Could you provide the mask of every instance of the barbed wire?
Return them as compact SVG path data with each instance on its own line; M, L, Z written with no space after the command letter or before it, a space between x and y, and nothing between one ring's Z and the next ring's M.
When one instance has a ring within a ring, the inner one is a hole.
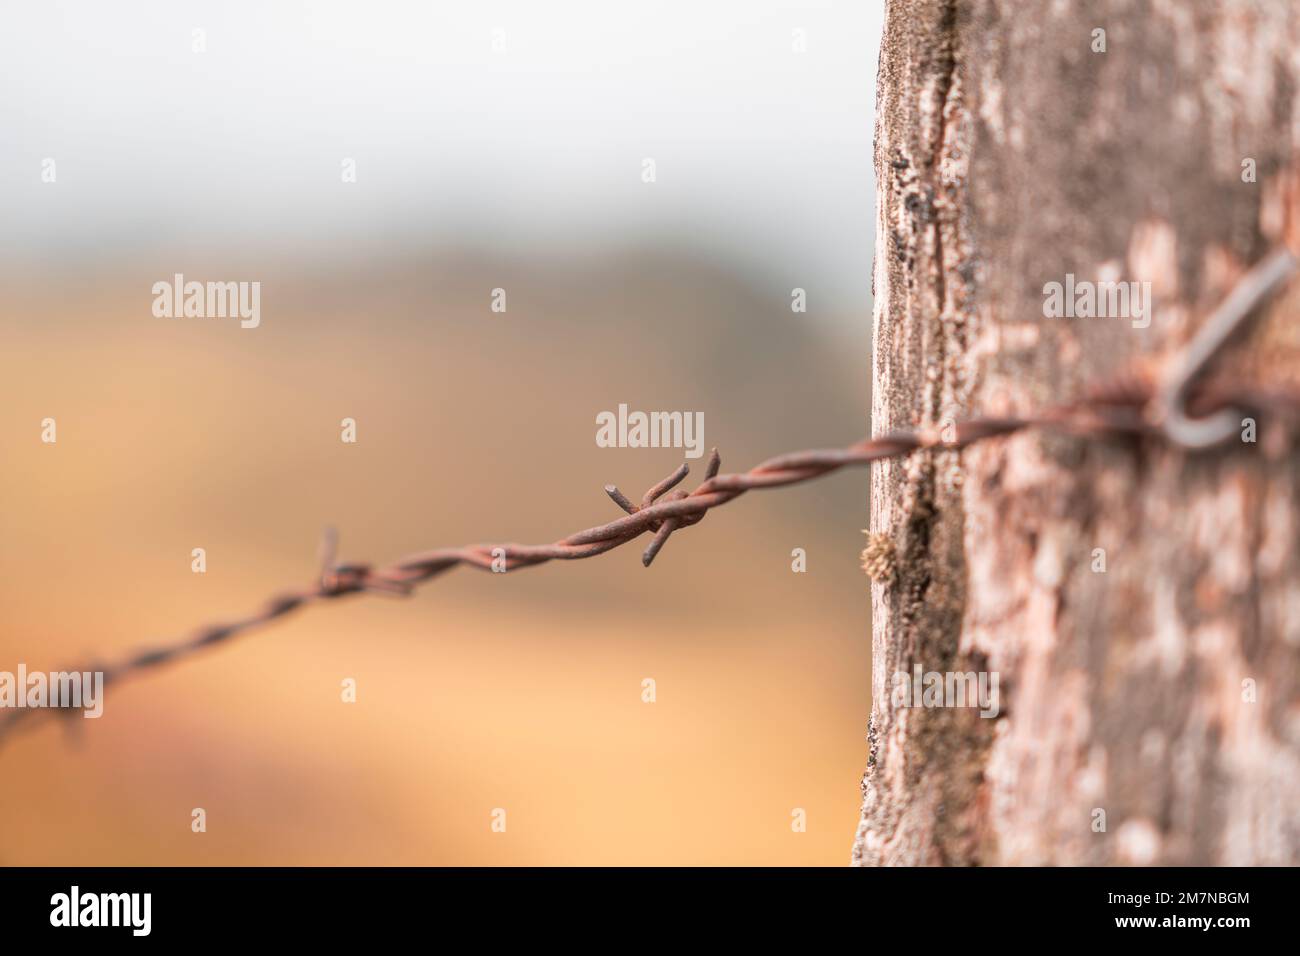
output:
M978 442L1034 427L1070 435L1099 438L1163 437L1194 450L1211 446L1200 434L1185 442L1179 437L1197 422L1249 415L1294 426L1300 415L1300 391L1237 381L1193 381L1228 343L1257 305L1295 271L1296 261L1288 255L1280 267L1275 255L1247 274L1174 363L1179 372L1162 384L1138 372L1088 390L1077 400L1031 416L986 417L911 430L898 430L842 448L801 451L771 458L742 473L719 474L721 460L716 447L710 453L703 482L690 492L675 489L690 473L686 463L646 491L637 506L612 484L603 489L627 515L545 545L481 544L415 553L384 566L336 563L337 536L327 529L320 550L321 574L312 586L280 593L251 615L202 628L171 644L134 653L115 664L90 663L67 671L102 672L104 687L187 657L284 617L312 603L366 592L407 596L422 584L460 565L501 573L558 560L586 559L614 550L645 534L653 534L641 557L648 568L673 533L701 522L708 512L750 491L801 484L847 467L907 456L922 450L958 451ZM0 714L0 745L20 726L34 725L41 716L77 714L77 708L11 708Z
M640 505L633 504L614 484L604 490L627 514L622 518L583 530L548 545L481 544L415 553L382 567L334 563L335 535L327 530L322 547L322 573L315 585L274 595L261 609L245 617L205 627L172 644L135 653L114 665L92 663L68 670L103 672L104 686L188 656L275 621L311 603L366 592L408 595L418 586L461 564L498 573L560 560L585 559L609 552L649 532L653 535L641 558L648 568L673 533L700 522L708 512L752 490L776 488L810 481L849 466L858 466L927 449L958 451L977 442L1037 426L1068 434L1103 437L1158 435L1160 430L1142 414L1156 394L1150 383L1135 378L1092 391L1086 399L1031 417L980 418L940 427L889 433L842 448L801 451L771 458L743 473L719 474L720 456L715 448L710 455L704 481L690 493L674 489L690 472L686 463L645 492ZM1239 385L1200 390L1189 405L1200 415L1229 409L1275 418L1300 418L1300 393ZM0 713L0 743L21 723L33 723L39 716L77 713L73 709L23 708Z

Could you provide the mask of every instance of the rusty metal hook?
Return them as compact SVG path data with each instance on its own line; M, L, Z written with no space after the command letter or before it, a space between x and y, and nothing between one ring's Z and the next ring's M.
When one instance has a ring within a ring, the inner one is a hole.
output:
M1293 275L1297 267L1296 256L1284 245L1267 256L1243 277L1200 329L1179 357L1172 374L1162 388L1156 405L1163 417L1162 429L1171 441L1191 449L1205 449L1226 441L1239 431L1241 413L1233 409L1223 409L1207 417L1193 418L1188 414L1186 404L1196 379L1256 311L1257 307Z

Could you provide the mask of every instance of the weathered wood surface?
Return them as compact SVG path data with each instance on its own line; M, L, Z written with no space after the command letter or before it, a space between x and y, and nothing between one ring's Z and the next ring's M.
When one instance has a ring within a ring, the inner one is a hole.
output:
M873 712L862 818L852 857L859 864L1295 864L1300 857L1300 454L1268 438L1199 456L1157 443L1103 443L1026 434L875 467L872 486ZM1008 0L889 0L879 73L876 157L879 203L875 272L874 429L941 423L975 414L1032 411L1136 365L1158 374L1240 274L1288 230L1283 184L1300 159L1300 6L1274 0L1027 2ZM1121 318L1043 318L1044 283L1077 278L1150 281L1155 306L1148 329ZM898 707L891 700L891 676L918 663L927 671L988 671L1000 674L1001 714L984 720L971 709ZM1229 360L1244 373L1268 382L1300 382L1300 291L1292 283ZM1246 158L1255 160L1257 182L1242 182ZM1105 29L1106 52L1093 52L1097 28ZM1093 570L1098 548L1105 550L1106 571Z

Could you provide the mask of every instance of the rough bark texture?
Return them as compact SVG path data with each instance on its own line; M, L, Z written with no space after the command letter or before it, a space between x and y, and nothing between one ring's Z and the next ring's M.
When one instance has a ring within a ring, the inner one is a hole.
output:
M1157 441L1098 442L1026 433L956 452L938 452L875 468L872 485L874 694L862 817L852 859L859 864L1296 864L1300 854L1300 454L1274 436L1195 456ZM1244 270L1260 258L1284 229L1283 184L1300 159L1300 7L1282 0L1040 0L889 0L879 73L876 148L879 206L875 274L874 431L981 415L1032 412L1136 366L1158 374ZM1151 327L1137 330L1126 318L1043 318L1043 286L1070 273L1081 279L1149 280L1155 305ZM1293 282L1227 361L1259 381L1296 384L1300 362L1300 282ZM990 671L1000 675L1001 713L983 720L974 709L901 707L891 697L892 676L919 663L925 671ZM1257 183L1242 182L1245 158L1256 162ZM1105 29L1106 52L1092 51L1097 28ZM1105 550L1106 571L1094 571L1097 548Z

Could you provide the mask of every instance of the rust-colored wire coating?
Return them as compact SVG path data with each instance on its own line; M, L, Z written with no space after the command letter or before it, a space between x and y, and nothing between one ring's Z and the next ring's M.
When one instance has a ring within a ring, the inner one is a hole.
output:
M262 608L245 617L205 627L170 645L140 651L112 665L88 664L74 670L103 672L105 685L186 657L283 617L311 603L363 592L409 595L416 586L462 564L486 570L512 570L552 561L588 558L613 550L650 531L654 536L643 554L643 564L650 565L673 532L700 522L707 512L751 490L780 487L809 481L845 467L905 456L924 449L959 450L977 442L1033 426L1070 434L1095 437L1160 436L1161 430L1146 417L1156 393L1150 381L1134 378L1091 390L1080 400L1033 417L981 418L942 428L892 432L842 448L796 452L773 457L744 473L718 474L721 461L715 448L709 458L704 482L688 493L674 489L689 473L685 464L647 491L637 506L614 486L606 486L606 492L627 514L621 518L578 532L548 545L482 544L416 553L381 568L362 564L334 564L334 534L327 531L322 550L323 571L315 585L274 595ZM1228 408L1293 420L1300 416L1300 394L1242 386L1202 386L1188 404L1198 416ZM33 724L40 715L77 714L77 709L23 708L0 713L0 743L19 724Z

